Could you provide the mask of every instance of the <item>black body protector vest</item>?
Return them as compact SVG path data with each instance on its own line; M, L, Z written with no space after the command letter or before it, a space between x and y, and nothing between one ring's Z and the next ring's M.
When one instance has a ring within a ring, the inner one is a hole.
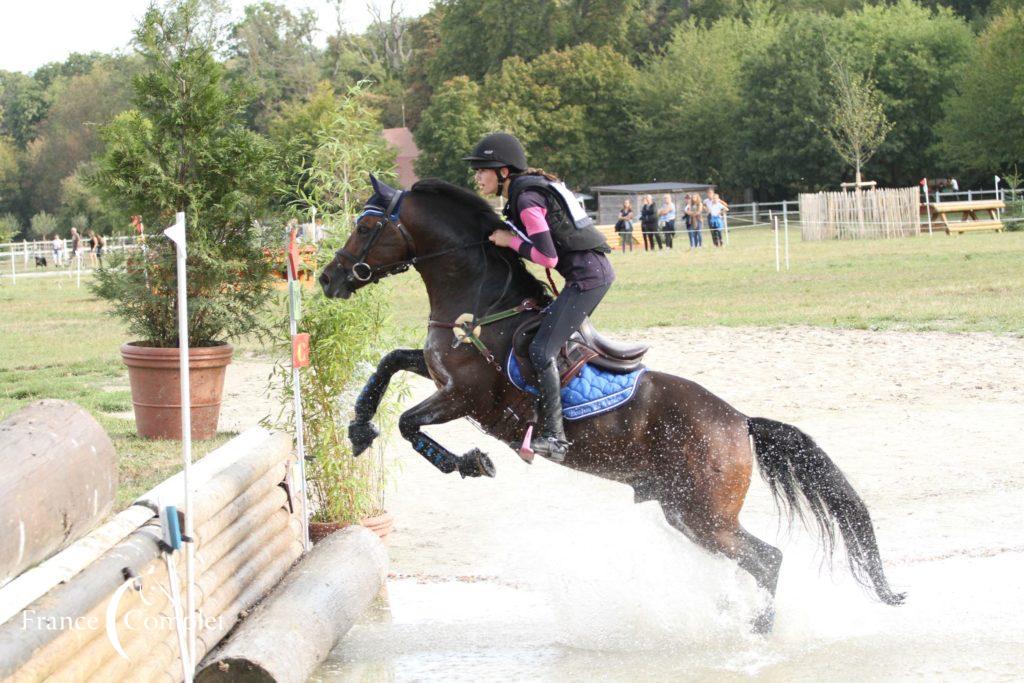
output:
M520 195L527 190L539 192L545 199L547 212L546 219L554 242L558 250L566 252L595 250L606 254L611 251L604 237L596 228L593 221L585 212L565 185L537 175L518 175L511 180L508 194L509 198L503 212L505 217L525 235L526 231L522 224L516 209Z

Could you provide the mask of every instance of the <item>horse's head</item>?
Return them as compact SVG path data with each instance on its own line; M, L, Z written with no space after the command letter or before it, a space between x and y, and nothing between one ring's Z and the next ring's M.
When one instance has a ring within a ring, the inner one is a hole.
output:
M386 276L407 270L415 254L412 239L399 220L402 192L389 186L370 175L374 193L364 206L347 241L321 273L319 280L325 295L332 298L348 298L353 292Z

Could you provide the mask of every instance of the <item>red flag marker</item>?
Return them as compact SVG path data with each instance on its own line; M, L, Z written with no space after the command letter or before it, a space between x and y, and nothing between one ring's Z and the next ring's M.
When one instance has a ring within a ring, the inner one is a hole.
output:
M304 367L308 367L310 362L310 335L307 333L300 333L293 336L292 360L294 368Z

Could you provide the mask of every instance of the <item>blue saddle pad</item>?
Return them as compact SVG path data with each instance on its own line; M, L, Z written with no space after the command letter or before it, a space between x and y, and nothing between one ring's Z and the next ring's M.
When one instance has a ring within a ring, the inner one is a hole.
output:
M642 366L633 372L624 374L612 373L593 366L587 362L580 371L561 391L564 418L568 420L579 420L606 412L625 404L633 397L639 379L646 369ZM535 395L539 394L538 389L524 381L515 354L510 352L506 365L507 375L517 388Z

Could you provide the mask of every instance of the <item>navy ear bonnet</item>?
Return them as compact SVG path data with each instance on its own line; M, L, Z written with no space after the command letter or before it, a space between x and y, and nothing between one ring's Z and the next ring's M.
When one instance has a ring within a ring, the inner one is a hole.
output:
M404 192L392 187L377 179L374 175L370 174L370 180L374 193L364 206L363 211L356 221L367 215L386 217L393 222L397 222L401 204L401 200Z

